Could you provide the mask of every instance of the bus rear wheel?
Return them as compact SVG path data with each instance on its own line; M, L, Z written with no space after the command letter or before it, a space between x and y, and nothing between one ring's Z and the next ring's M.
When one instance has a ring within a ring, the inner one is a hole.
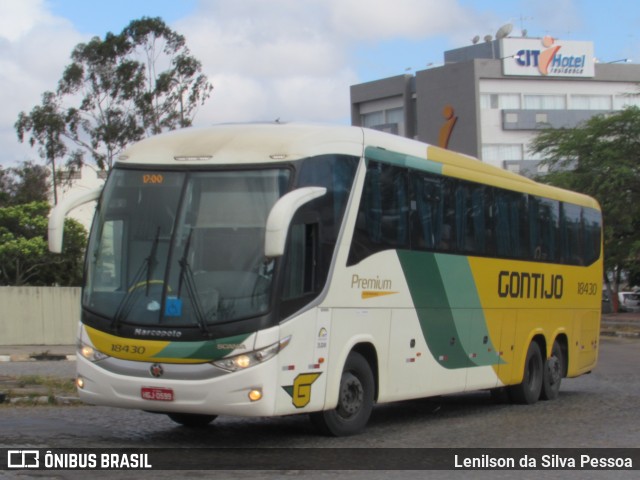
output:
M369 419L374 404L374 378L370 366L364 357L353 351L348 357L343 370L340 383L338 403L337 407L333 410L318 412L310 414L312 423L324 434L335 436L345 436L357 434L363 430Z
M168 417L175 422L186 427L193 428L200 428L205 427L215 420L218 417L215 415L191 414L185 413L167 413Z
M541 398L544 400L553 400L558 398L562 378L564 370L564 358L560 344L556 341L554 341L550 357L546 361L544 367L543 383L542 387Z
M533 340L528 349L525 362L523 379L520 384L509 387L509 394L512 401L519 404L534 404L540 397L543 381L543 363L542 356L539 345Z

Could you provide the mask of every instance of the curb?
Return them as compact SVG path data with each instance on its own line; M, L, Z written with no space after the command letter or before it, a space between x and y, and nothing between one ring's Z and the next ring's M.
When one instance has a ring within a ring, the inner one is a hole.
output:
M640 338L640 332L634 331L621 331L611 330L607 330L605 331L601 331L600 335L603 336L613 337L636 338Z
M5 393L0 393L0 405L4 403L11 405L33 406L38 405L46 406L49 405L65 406L74 405L80 405L85 404L78 397L58 395L48 396L49 395L31 396L11 396Z
M47 361L76 361L77 357L75 354L60 355L56 354L35 354L31 355L25 354L13 354L9 355L0 355L0 363L7 362L24 362Z

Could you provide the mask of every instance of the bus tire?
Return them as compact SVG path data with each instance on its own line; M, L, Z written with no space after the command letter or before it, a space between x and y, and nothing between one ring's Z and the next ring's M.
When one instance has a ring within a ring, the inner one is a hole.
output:
M341 376L338 403L335 409L326 411L316 412L310 415L312 423L325 435L337 436L347 436L359 433L365 428L372 411L374 400L374 377L370 365L364 357L356 352L351 352L348 357Z
M535 341L531 341L527 353L524 368L524 374L522 382L517 385L509 386L509 394L512 401L519 404L534 404L540 397L543 380L543 363L542 356L539 345Z
M558 397L564 370L564 360L562 350L558 342L554 341L550 357L545 361L544 369L542 389L540 398L544 400L554 400Z
M183 426L191 428L200 428L205 427L215 420L218 417L215 415L191 414L187 413L167 413L168 417L175 422Z

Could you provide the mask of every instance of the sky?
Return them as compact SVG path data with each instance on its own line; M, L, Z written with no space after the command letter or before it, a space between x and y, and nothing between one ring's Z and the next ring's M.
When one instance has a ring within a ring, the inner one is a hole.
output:
M494 35L501 25L513 24L512 36L520 36L524 29L530 38L549 35L562 40L594 41L594 54L602 63L630 58L635 63L640 63L640 2L631 0L181 0L0 0L0 165L6 167L28 160L40 161L37 150L18 142L14 126L20 112L29 112L41 102L42 92L55 89L74 47L96 36L103 38L107 32L119 33L131 20L159 16L174 30L184 36L193 55L199 60L214 89L211 97L197 112L193 125L200 126L228 122L281 120L307 122L350 123L349 89L351 85L442 65L444 51L469 45L474 36Z

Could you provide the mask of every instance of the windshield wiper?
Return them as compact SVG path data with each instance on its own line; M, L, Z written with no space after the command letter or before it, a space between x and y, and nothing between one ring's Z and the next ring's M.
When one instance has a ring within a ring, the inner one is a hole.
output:
M194 228L191 227L184 249L182 257L179 261L180 269L179 281L177 294L177 298L181 298L181 294L183 283L186 287L187 292L191 301L192 307L198 324L205 335L211 338L211 333L207 325L206 315L204 314L195 283L194 275L191 267L188 261L188 253L190 249L191 240Z
M160 233L160 227L158 226L156 233L149 255L143 261L135 275L132 282L128 285L126 293L119 304L114 315L111 325L112 330L117 331L119 326L123 320L127 318L136 302L134 301L140 294L139 288L141 284L143 276L146 270L145 295L149 296L149 288L153 271L157 263L156 256Z
M149 287L151 280L153 270L157 264L156 256L160 233L160 227L158 227L152 248L150 253L147 259L147 272L145 292L146 296L150 295L149 294Z

